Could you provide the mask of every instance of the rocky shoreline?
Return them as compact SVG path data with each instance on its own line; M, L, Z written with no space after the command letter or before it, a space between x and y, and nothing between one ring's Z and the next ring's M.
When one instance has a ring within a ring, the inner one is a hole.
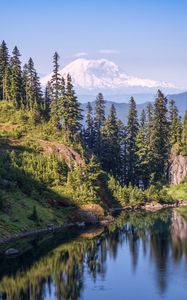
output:
M168 204L162 204L154 202L151 202L144 205L143 206L133 207L128 206L115 208L110 209L110 212L123 211L155 211L168 208L174 208L187 206L187 201L180 200L176 200L174 203Z
M56 231L73 226L71 223L70 224L58 225L53 225L46 228L35 229L28 231L23 232L19 232L14 235L7 236L5 237L1 237L0 240L0 245L6 243L19 239L25 238L30 236L39 234L43 233L47 233Z
M107 218L109 217L103 218L103 215L101 219L99 216L96 220L95 215L93 219L92 219L89 215L90 219L90 220L87 218L86 222L82 221L83 220L70 223L66 223L61 225L54 225L52 224L45 228L41 228L35 229L28 231L23 232L19 232L14 235L3 237L0 238L0 245L8 243L16 240L21 239L35 235L51 233L74 227L78 228L80 227L84 227L88 225L102 225L104 226L114 221L113 217ZM187 206L187 202L183 201L175 201L175 203L171 204L169 204L149 203L143 206L139 207L134 207L134 208L126 206L127 207L120 207L109 209L109 213L124 211L156 211L161 209L172 208Z
M105 219L107 220L100 220L92 222L93 221L87 222L83 222L69 223L61 225L52 225L45 228L34 229L29 231L21 232L19 232L14 235L7 236L2 238L0 238L0 245L8 243L16 240L25 238L30 237L34 235L44 234L57 232L62 230L74 227L78 228L83 227L90 225L101 225L103 226L112 222L112 220L111 220Z

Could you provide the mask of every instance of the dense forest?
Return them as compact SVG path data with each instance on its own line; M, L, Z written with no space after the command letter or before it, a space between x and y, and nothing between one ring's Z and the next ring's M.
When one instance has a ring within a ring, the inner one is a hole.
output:
M171 150L175 144L180 154L187 155L187 112L183 120L181 119L174 101L169 101L159 89L153 103L148 104L147 109L142 111L141 116L137 116L136 103L133 97L129 100L129 109L126 126L117 117L115 108L113 104L107 117L105 113L105 102L104 97L101 93L97 94L94 112L90 102L87 106L85 125L83 121L83 112L76 96L70 73L65 79L60 76L59 56L57 52L53 55L53 75L44 90L41 86L39 77L31 57L22 68L19 49L15 46L11 56L4 40L0 46L0 124L12 123L10 131L5 130L6 125L1 133L0 179L1 189L0 210L6 207L4 189L8 186L14 190L18 189L29 197L45 199L72 199L75 203L97 202L107 195L120 202L134 205L148 200L151 194L157 200L163 198L158 193L163 185L168 184L168 163ZM69 167L63 159L59 160L55 155L44 157L39 143L40 139L59 142L72 148L80 154L84 162L73 167ZM30 217L37 219L37 212L35 207ZM17 145L12 146L16 139Z

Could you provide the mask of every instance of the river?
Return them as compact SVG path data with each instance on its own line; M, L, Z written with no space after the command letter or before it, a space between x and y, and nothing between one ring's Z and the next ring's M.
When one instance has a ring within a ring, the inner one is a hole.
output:
M14 242L0 247L0 299L13 300L74 300L78 299L93 300L125 300L158 300L162 299L169 300L187 300L187 221L185 217L187 213L183 210L172 210L168 209L153 213L139 212L123 213L116 217L115 222L105 227L89 228L79 230L75 229L48 235L33 237ZM20 251L20 255L13 257L6 257L3 253L9 247L14 247Z

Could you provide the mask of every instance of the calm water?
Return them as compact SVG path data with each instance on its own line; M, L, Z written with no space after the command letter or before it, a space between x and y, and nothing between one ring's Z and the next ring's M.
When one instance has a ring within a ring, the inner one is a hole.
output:
M90 228L81 232L64 232L49 236L39 237L20 241L5 247L16 247L21 253L19 257L6 259L2 254L0 260L0 299L17 300L54 300L69 299L74 300L78 299L93 300L97 299L108 300L121 299L134 300L138 299L153 300L163 299L172 300L187 300L187 222L179 212L169 210L165 210L158 213L133 213L120 215L114 224L104 228ZM6 249L1 247L1 253Z

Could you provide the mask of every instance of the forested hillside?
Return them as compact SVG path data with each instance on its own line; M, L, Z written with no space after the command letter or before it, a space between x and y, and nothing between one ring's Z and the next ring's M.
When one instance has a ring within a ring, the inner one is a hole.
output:
M187 155L187 114L181 119L174 101L169 102L159 89L154 103L148 105L138 118L135 100L130 98L128 114L126 125L116 117L115 104L111 105L110 112L106 117L104 96L100 93L96 99L94 110L88 102L85 125L82 124L82 111L74 90L70 74L64 79L59 74L59 56L57 52L53 55L53 75L43 92L32 58L22 67L19 50L16 46L10 55L4 40L0 46L0 194L0 235L27 229L33 227L66 222L73 219L77 209L87 204L96 204L102 206L105 212L111 207L122 206L138 206L150 201L165 202L171 202L172 199L162 187L168 183L168 159L172 147L177 144L180 154Z

